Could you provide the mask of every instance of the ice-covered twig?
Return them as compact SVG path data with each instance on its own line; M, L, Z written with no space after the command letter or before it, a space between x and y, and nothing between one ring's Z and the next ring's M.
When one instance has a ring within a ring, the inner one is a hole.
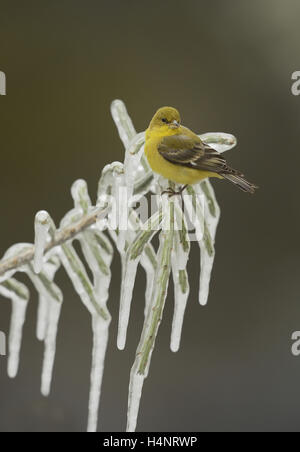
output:
M49 304L47 298L43 292L39 292L39 297L37 317L37 321L36 334L37 338L41 341L45 340L48 322ZM44 267L44 271L48 278L53 281L55 275L60 265L60 260L54 256L46 262L45 261Z
M162 211L159 210L150 218L142 228L126 252L123 270L121 288L121 295L119 315L118 335L117 344L119 349L124 349L126 341L126 337L130 311L134 283L138 264L145 247L158 230L162 219Z
M31 263L25 270L35 286L39 294L41 294L47 306L46 318L43 320L46 322L45 337L45 343L43 365L41 383L41 391L44 396L49 396L50 391L56 348L56 339L59 319L63 297L62 293L58 287L46 273L45 271L36 274Z
M45 211L40 211L36 214L35 221L35 242L34 259L33 264L35 273L39 273L42 269L43 265L43 256L47 241L49 229L50 229L50 219L49 214Z
M74 223L62 228L57 231L53 240L46 245L45 249L45 253L58 246L70 240L95 223L106 216L108 211L107 207L100 206L93 209L89 214L84 216ZM27 264L33 260L35 252L35 247L31 245L26 248L27 249L18 250L15 254L8 257L4 257L0 262L0 281L8 279L17 269L25 264Z
M89 401L88 432L95 432L97 428L99 406L104 365L110 322L110 316L106 306L108 298L111 275L110 267L113 251L109 241L95 225L94 229L89 229L84 231L77 237L80 242L84 256L93 274L93 285L90 281L74 250L69 243L67 250L65 244L63 249L64 255L62 258L71 278L76 289L92 316L93 347L92 358ZM79 210L86 215L91 208L91 201L89 196L86 182L83 180L78 180L73 184L71 192L74 200L75 210ZM105 319L99 311L100 308L106 315ZM94 301L98 306L98 310L94 311Z
M13 378L17 375L22 337L23 326L25 319L26 311L29 298L29 292L25 285L12 278L5 281L0 284L0 294L7 298L10 298L12 302L12 310L10 326L9 339L8 375Z
M127 112L126 107L123 101L116 99L111 104L111 113L118 130L120 138L123 143L125 148L127 148L132 139L136 136L136 132L131 119Z
M214 246L214 242L209 225L205 217L204 196L200 197L201 193L201 190L198 185L196 188L189 186L187 189L188 195L184 197L184 202L189 212L189 216L194 225L197 239L201 252L201 267L200 274L199 297L199 303L204 306L207 302L210 275L215 253ZM205 279L205 285L202 284Z
M171 262L172 264L172 271L174 287L174 311L171 336L171 350L174 352L178 351L180 344L182 328L185 310L189 294L189 286L187 268L187 263L189 258L190 244L187 226L184 214L178 201L176 201L175 210L176 225L174 235L174 243Z
M163 196L162 206L164 214L164 226L160 234L160 244L157 259L156 283L153 288L152 304L149 307L138 347L135 361L131 371L129 390L127 426L127 432L135 431L142 389L144 379L147 377L152 352L154 348L155 341L162 315L166 297L171 267L171 253L173 244L174 230L174 203L165 196Z
M94 432L97 430L98 414L99 405L104 366L108 337L109 328L109 322L105 321L99 316L93 316L92 320L93 342L92 363L90 381L89 408L88 428L87 428L88 432Z
M98 314L105 320L109 320L110 316L105 306L100 305L97 300L93 288L93 286L81 261L73 246L71 244L63 243L62 248L61 259L67 273L73 284L74 288L80 297L82 301L92 315Z

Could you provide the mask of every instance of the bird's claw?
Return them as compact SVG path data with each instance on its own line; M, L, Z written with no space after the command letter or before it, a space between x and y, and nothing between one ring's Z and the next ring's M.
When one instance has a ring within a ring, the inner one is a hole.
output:
M168 194L169 197L171 197L178 193L174 190L170 188L169 188L165 190L160 194L164 195L162 194Z
M171 197L175 195L182 195L183 190L188 186L186 185L185 185L181 187L179 191L176 191L170 187L165 190L160 194L164 195L162 194L168 194L170 198Z

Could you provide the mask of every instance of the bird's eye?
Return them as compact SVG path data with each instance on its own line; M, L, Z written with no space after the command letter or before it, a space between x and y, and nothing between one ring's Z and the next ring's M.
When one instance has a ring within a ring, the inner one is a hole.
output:
M168 122L166 118L162 118L162 122L167 123Z

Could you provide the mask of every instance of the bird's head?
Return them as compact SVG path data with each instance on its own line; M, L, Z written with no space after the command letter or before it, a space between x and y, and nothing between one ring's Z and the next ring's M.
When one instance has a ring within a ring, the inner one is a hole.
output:
M181 120L180 117L179 113L175 108L169 107L162 107L156 112L151 121L149 127L150 130L154 128L162 127L170 129L177 129L180 125Z

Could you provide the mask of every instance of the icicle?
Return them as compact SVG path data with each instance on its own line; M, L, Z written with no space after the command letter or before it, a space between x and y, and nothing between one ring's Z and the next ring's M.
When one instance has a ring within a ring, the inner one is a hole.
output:
M45 339L44 337L45 342L43 363L41 385L41 391L44 396L48 396L50 391L55 356L56 344L56 338L57 330L63 297L62 293L55 283L48 276L44 271L36 275L31 264L29 264L27 271L28 275L33 283L47 305L47 307L38 319L39 328L43 327L46 322ZM45 317L41 317L43 313Z
M35 221L35 252L33 264L34 272L38 274L40 273L43 267L47 267L49 270L49 265L46 261L44 264L44 252L48 237L49 237L49 232L54 229L54 224L48 212L44 211L40 211L36 214ZM41 341L45 340L47 328L47 322L49 311L49 299L42 294L44 293L39 293L38 309L37 314L37 321L36 334L37 338ZM55 272L60 264L58 261L52 276L50 279L53 280Z
M120 138L124 145L126 150L131 140L136 136L136 132L131 119L128 114L124 103L120 100L114 100L111 104L111 113L118 130Z
M48 319L46 332L45 339L45 344L43 365L41 383L41 392L44 396L48 396L50 392L54 362L55 358L56 346L56 340L58 325L61 309L62 304L53 299L49 299L48 302L50 304L48 308Z
M157 262L156 253L151 243L148 242L144 248L142 254L140 263L144 270L146 274L146 283L145 300L145 304L144 315L146 315L151 299L154 281L155 273L157 266ZM130 229L129 234L130 244L132 244L136 238L137 233L144 228L144 226L140 218L135 210L132 207L130 210L129 221Z
M129 320L132 297L134 285L138 264L139 259L135 259L137 260L125 262L123 272L121 288L121 296L119 314L118 333L117 342L117 346L119 350L123 350L125 348L127 332L128 324Z
M141 133L137 134L128 147L125 152L124 167L125 179L127 190L127 195L129 203L131 202L134 189L134 185L140 163L140 161L144 151L145 133Z
M111 274L110 267L112 259L113 251L111 244L104 234L95 227L92 229L88 229L81 234L78 238L80 242L84 256L93 273L94 289L99 303L105 305L107 301L109 293L109 289L111 278ZM77 180L72 187L72 195L75 204L75 208L81 209L83 213L87 213L91 207L91 201L89 196L86 182L83 180Z
M207 303L209 293L209 289L211 274L213 266L215 254L214 250L211 255L208 254L206 248L201 241L199 245L201 250L201 270L200 274L199 295L199 303L204 307Z
M74 200L75 210L81 210L82 214L87 214L90 209L91 205L91 201L88 193L88 189L86 181L82 179L77 179L73 184L71 188L71 192L73 200Z
M184 216L177 200L175 206L176 222L177 229L174 234L174 245L171 259L174 288L174 313L172 325L171 340L170 348L174 352L178 351L180 344L182 328L185 310L189 294L189 287L187 269L186 270L190 249L190 244L188 235L188 231Z
M39 297L38 305L37 318L36 335L38 340L42 341L45 339L47 327L48 315L49 309L49 305L47 300L44 296L40 294Z
M189 186L188 191L192 197L194 205L196 205L194 223L200 249L201 261L201 265L199 291L199 304L206 305L208 299L210 278L214 261L215 253L214 245L216 230L220 215L220 210L216 200L213 188L209 180L205 180L193 188ZM236 145L237 141L233 135L221 132L215 132L213 133L206 133L198 136L204 141L219 152L224 152L232 148ZM207 206L204 206L204 212L197 197L202 195L205 197ZM188 198L184 196L186 205L189 205L190 210L192 207L192 203Z
M216 200L213 188L208 180L205 180L199 185L195 187L195 192L199 195L204 195L206 198L206 203L204 204L205 222L209 234L211 238L212 247L208 248L203 241L200 242L201 256L201 270L200 275L199 300L201 305L206 305L209 292L209 287L215 255L215 249L214 245L217 225L220 217L220 209ZM212 205L209 207L209 202Z
M92 321L93 341L92 364L90 382L89 408L88 425L87 432L97 432L98 411L101 391L102 380L104 368L104 364L107 345L108 340L109 322L105 322L100 316L93 316Z
M109 242L104 235L99 232L94 235L95 231L85 231L84 238L81 242L83 252L90 266L94 276L95 295L100 305L105 307L108 298L111 276L110 265L113 251ZM105 321L98 315L92 315L93 344L92 361L90 384L89 408L88 425L87 432L95 432L97 428L98 413L102 380L105 356L108 338L110 319Z
M126 341L126 337L131 305L133 290L136 274L138 264L145 246L149 242L157 231L162 219L161 211L158 211L148 220L136 237L134 241L127 250L122 274L121 293L118 332L117 345L120 350L124 349Z
M73 284L74 288L78 294L81 300L91 314L92 315L98 314L104 319L108 321L111 318L105 306L100 305L96 298L92 283L91 283L83 264L77 254L73 246L69 242L68 244L64 243L61 248L62 248L61 256L61 260L70 279Z
M155 252L152 246L148 243L146 246L141 259L141 264L146 274L146 282L145 301L144 316L146 317L151 301L152 293L155 280L155 273L157 266L157 261Z
M8 373L9 377L14 378L17 374L18 369L19 365L19 359L22 336L23 327L25 319L27 305L23 302L25 301L13 297L12 302L12 313L10 329L9 342L9 350L8 369Z
M142 391L143 383L148 374L152 352L153 352L155 341L162 315L167 292L171 267L171 253L173 244L174 226L174 203L164 196L162 201L164 216L162 232L160 234L160 243L157 260L158 262L155 280L157 282L153 289L152 303L149 309L145 320L140 342L137 350L136 357L130 376L127 422L127 432L131 432L135 431L140 402Z
M111 273L110 266L112 258L113 251L111 248L110 253L106 253L104 249L101 245L97 240L97 236L91 231L85 231L84 235L80 239L81 247L86 260L92 270L93 276L95 293L97 294L97 299L101 304L105 305L108 299L110 282L111 280Z
M37 318L36 335L38 340L43 341L45 340L48 322L49 304L47 297L44 296L43 292L39 294L38 309L37 314ZM44 263L44 272L51 281L53 281L55 274L58 269L60 265L60 260L54 256Z
M13 378L17 375L22 337L23 328L29 296L29 292L26 286L19 282L13 278L10 279L0 284L0 294L12 300L12 312L11 317L9 339L8 344L9 348L8 367L8 373L9 377Z
M46 244L48 236L48 232L50 227L50 219L49 214L45 211L40 211L36 214L34 228L35 226L35 251L34 260L33 264L35 273L39 273L43 267L43 259L44 251Z
M114 197L116 208L116 219L117 221L116 226L117 240L116 245L122 257L125 253L125 245L128 232L128 212L129 206L125 179L124 168L122 174L118 171L114 171L113 176L113 188L112 193Z
M189 212L193 212L189 219L193 221L200 250L201 260L200 280L199 289L199 303L202 305L206 305L209 292L209 283L215 255L214 242L217 220L218 222L218 216L214 222L211 215L205 207L205 203L203 203L205 194L200 185L187 188L188 194L184 196L184 202ZM215 204L215 211L218 212L218 206Z
M138 373L133 367L130 374L129 392L128 407L127 421L127 425L126 432L135 432L136 428L139 409L142 392L145 376Z
M64 246L62 258L67 271L73 282L75 288L92 316L93 345L90 387L88 425L87 432L95 432L97 428L98 413L105 356L107 345L110 320L110 316L106 308L111 277L110 265L112 260L113 250L109 241L103 233L98 229L99 225L90 229L84 230L77 238L80 242L84 256L93 274L93 280L94 284L92 285L85 271L84 267L73 249L72 245ZM86 182L78 179L72 187L72 195L75 204L75 208L82 211L82 213L87 213L91 207L91 202L88 193ZM113 180L110 176L110 172L111 168L109 168L105 178L113 185ZM100 189L100 197L102 193Z
M109 204L110 208L107 221L108 229L116 243L117 248L121 255L124 255L124 249L126 241L128 217L128 205L127 192L124 175L124 165L119 162L114 162L111 164L106 166L102 172L98 187L98 197L97 204L106 202Z

